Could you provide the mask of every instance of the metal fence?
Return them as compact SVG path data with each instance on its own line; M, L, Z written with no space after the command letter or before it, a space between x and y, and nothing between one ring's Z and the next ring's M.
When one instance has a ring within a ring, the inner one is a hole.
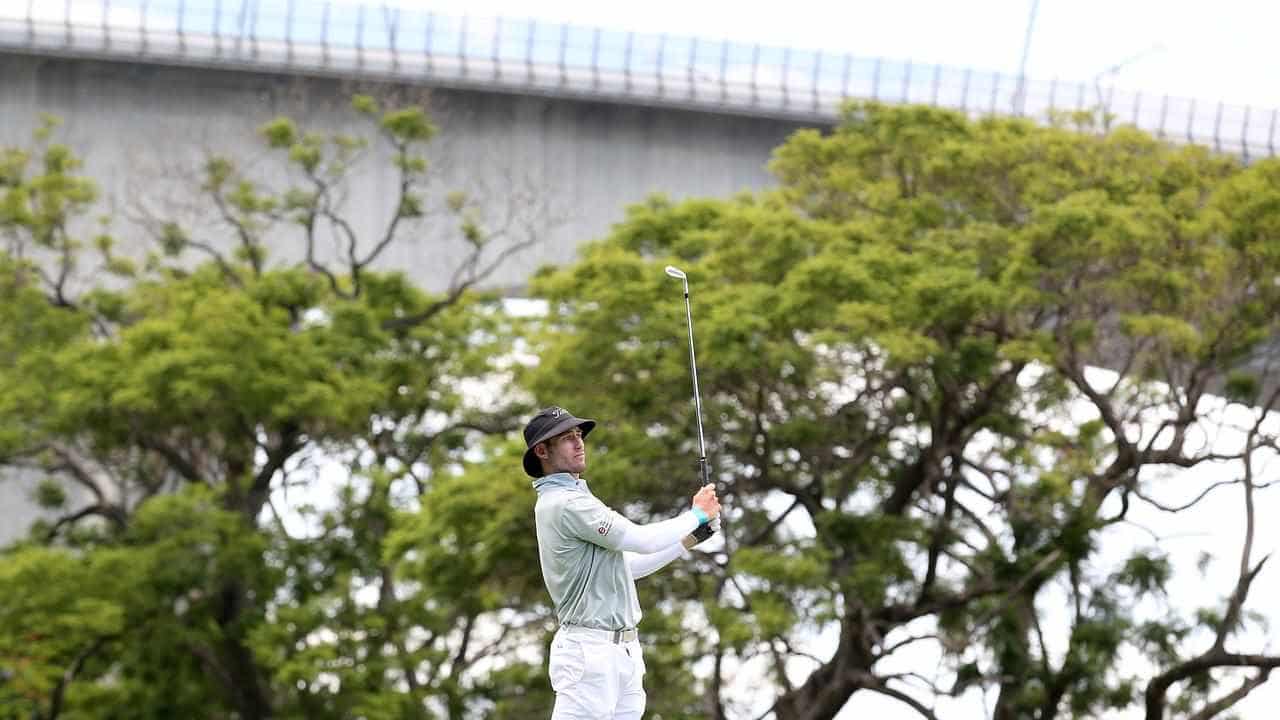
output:
M1130 123L1169 140L1202 144L1249 159L1276 155L1278 110L1120 90L1104 84L1032 80L995 72L825 52L503 18L454 17L382 4L303 0L28 0L24 11L17 0L0 5L0 48L35 53L415 81L450 86L532 93L830 122L847 98L934 104L977 114L1007 114L1046 118L1051 111L1103 109L1119 123Z

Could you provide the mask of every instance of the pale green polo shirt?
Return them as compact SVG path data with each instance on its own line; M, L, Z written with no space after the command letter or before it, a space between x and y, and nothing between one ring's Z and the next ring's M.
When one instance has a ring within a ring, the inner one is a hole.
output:
M577 480L567 473L558 473L542 477L532 483L539 496L535 506L535 521L543 579L555 605L560 625L574 625L604 630L619 630L637 627L641 614L635 584L622 551L618 549L623 535L616 522L618 515L593 495L584 480Z

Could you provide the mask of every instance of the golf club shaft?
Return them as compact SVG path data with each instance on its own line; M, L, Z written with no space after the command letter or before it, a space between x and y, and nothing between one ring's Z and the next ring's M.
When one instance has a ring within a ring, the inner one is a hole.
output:
M699 466L703 484L711 483L707 461L702 422L702 409L698 382L690 297L687 278L684 283L684 296L686 304L687 323L689 335L689 341L690 361L698 429L699 451Z

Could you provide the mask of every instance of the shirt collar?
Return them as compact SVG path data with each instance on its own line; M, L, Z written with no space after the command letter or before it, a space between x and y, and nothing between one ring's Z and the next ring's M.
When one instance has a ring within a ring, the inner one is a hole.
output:
M535 490L540 494L554 488L581 489L586 489L586 482L575 479L570 473L554 473L534 480L532 484Z

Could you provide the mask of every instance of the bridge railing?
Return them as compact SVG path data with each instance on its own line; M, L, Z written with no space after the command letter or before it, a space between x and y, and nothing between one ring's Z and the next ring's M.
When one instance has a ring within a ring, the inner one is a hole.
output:
M1112 84L1038 80L990 71L683 36L632 32L524 19L451 16L374 3L293 0L27 0L25 12L16 1L0 7L0 48L39 53L417 81L444 85L566 96L830 122L848 98L927 103L977 114L1009 114L1042 118L1052 111L1103 109L1117 122L1133 124L1166 139L1202 144L1249 159L1277 154L1280 110L1120 90Z

